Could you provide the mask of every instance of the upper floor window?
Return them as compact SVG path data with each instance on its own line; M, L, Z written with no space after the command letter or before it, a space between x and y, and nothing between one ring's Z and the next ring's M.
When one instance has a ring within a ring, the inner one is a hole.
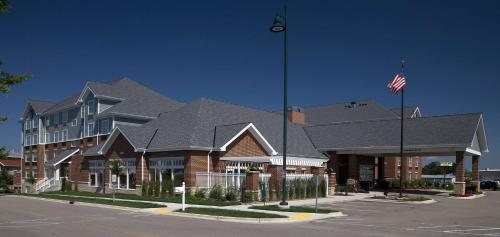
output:
M25 122L25 129L31 129L31 120L27 119Z
M32 151L32 162L37 162L38 158L38 154L35 150L33 153Z
M65 111L61 112L61 122L64 123L68 122L68 111Z
M54 134L53 138L53 142L59 142L59 131L55 131Z
M44 156L44 162L47 162L48 160L48 152L50 151L46 150L45 149Z
M38 136L39 135L35 134L33 136L33 142L32 140L33 145L39 144L38 143Z
M33 125L31 126L34 128L38 128L38 117L34 117L32 121Z
M67 141L68 139L68 131L69 130L65 129L61 131L61 141Z
M94 134L94 123L88 123L87 128L87 136L93 136Z
M412 167L412 158L410 157L408 157L408 166L411 167Z
M95 110L95 105L94 100L89 100L87 103L88 109L88 113L89 115L94 114Z
M45 135L45 143L50 143L51 142L50 137L50 132L47 132Z
M78 123L77 119L73 119L71 125L73 126L77 126L78 124Z
M54 121L54 125L60 124L59 123L60 119L59 121L59 114L54 114L56 115L52 115L50 116L54 118L53 121Z
M397 158L397 165L400 166L401 166L401 159L399 158Z
M419 167L419 158L415 158L415 167Z
M85 115L85 106L86 105L82 104L80 110L80 116L82 119Z
M109 120L105 119L106 120L102 120L101 123L101 133L105 134L108 133L109 133Z
M31 136L29 135L28 134L25 138L25 146L27 146L31 145Z
M45 120L46 122L46 126L50 126L50 118L48 115Z

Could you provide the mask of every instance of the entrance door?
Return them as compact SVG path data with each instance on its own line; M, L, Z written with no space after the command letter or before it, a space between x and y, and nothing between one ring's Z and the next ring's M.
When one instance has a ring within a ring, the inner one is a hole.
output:
M372 165L360 165L359 168L359 180L361 188L367 190L371 189L373 187L374 175L374 166Z

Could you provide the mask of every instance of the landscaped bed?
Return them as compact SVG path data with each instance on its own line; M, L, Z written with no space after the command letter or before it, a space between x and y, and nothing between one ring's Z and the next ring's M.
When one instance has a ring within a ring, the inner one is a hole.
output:
M114 198L121 199L135 200L146 201L163 202L170 203L182 203L182 200L180 196L166 197L147 197L130 194L116 193ZM240 205L241 203L237 201L225 201L207 198L200 198L192 196L186 196L186 203L189 204L203 205L216 206L223 206ZM52 195L67 195L89 197L99 197L112 198L114 194L110 193L105 194L88 192L75 192L73 191L69 192L65 192L58 191L54 192L49 192L45 194Z
M248 208L250 209L265 210L272 211L293 212L312 213L316 213L316 210L314 207L298 206L291 206L288 208L281 208L277 205L269 205L265 206L252 206ZM321 213L325 214L327 213L338 212L335 210L329 209L317 208L317 213Z
M69 201L87 203L101 204L119 206L125 207L140 208L154 208L167 207L164 205L162 205L150 203L136 202L128 201L119 201L117 200L113 202L113 200L106 199L102 199L86 197L72 197L56 195L38 194L21 194L24 196L43 198L49 199Z
M244 218L289 218L286 216L276 214L257 212L246 211L232 210L213 208L206 208L190 207L185 209L185 211L179 210L176 212L187 213L215 216L235 217Z
M398 196L400 195L388 195L386 196L376 196L371 198L374 199L390 200L401 201L417 201L415 202L422 201L427 201L432 199L423 196L415 195L404 195L401 197Z

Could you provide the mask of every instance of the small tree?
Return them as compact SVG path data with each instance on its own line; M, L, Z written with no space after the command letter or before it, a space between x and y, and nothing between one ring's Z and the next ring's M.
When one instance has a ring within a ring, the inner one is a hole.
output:
M142 188L142 196L146 196L148 195L148 191L149 185L148 181L144 180L146 181L143 181Z

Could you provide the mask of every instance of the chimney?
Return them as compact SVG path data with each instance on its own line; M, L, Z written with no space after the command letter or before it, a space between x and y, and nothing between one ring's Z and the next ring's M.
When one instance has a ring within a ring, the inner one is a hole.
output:
M288 112L287 117L288 115L288 120L293 123L304 125L305 123L305 116L304 109L300 107L296 106L291 106L289 107L288 108Z

